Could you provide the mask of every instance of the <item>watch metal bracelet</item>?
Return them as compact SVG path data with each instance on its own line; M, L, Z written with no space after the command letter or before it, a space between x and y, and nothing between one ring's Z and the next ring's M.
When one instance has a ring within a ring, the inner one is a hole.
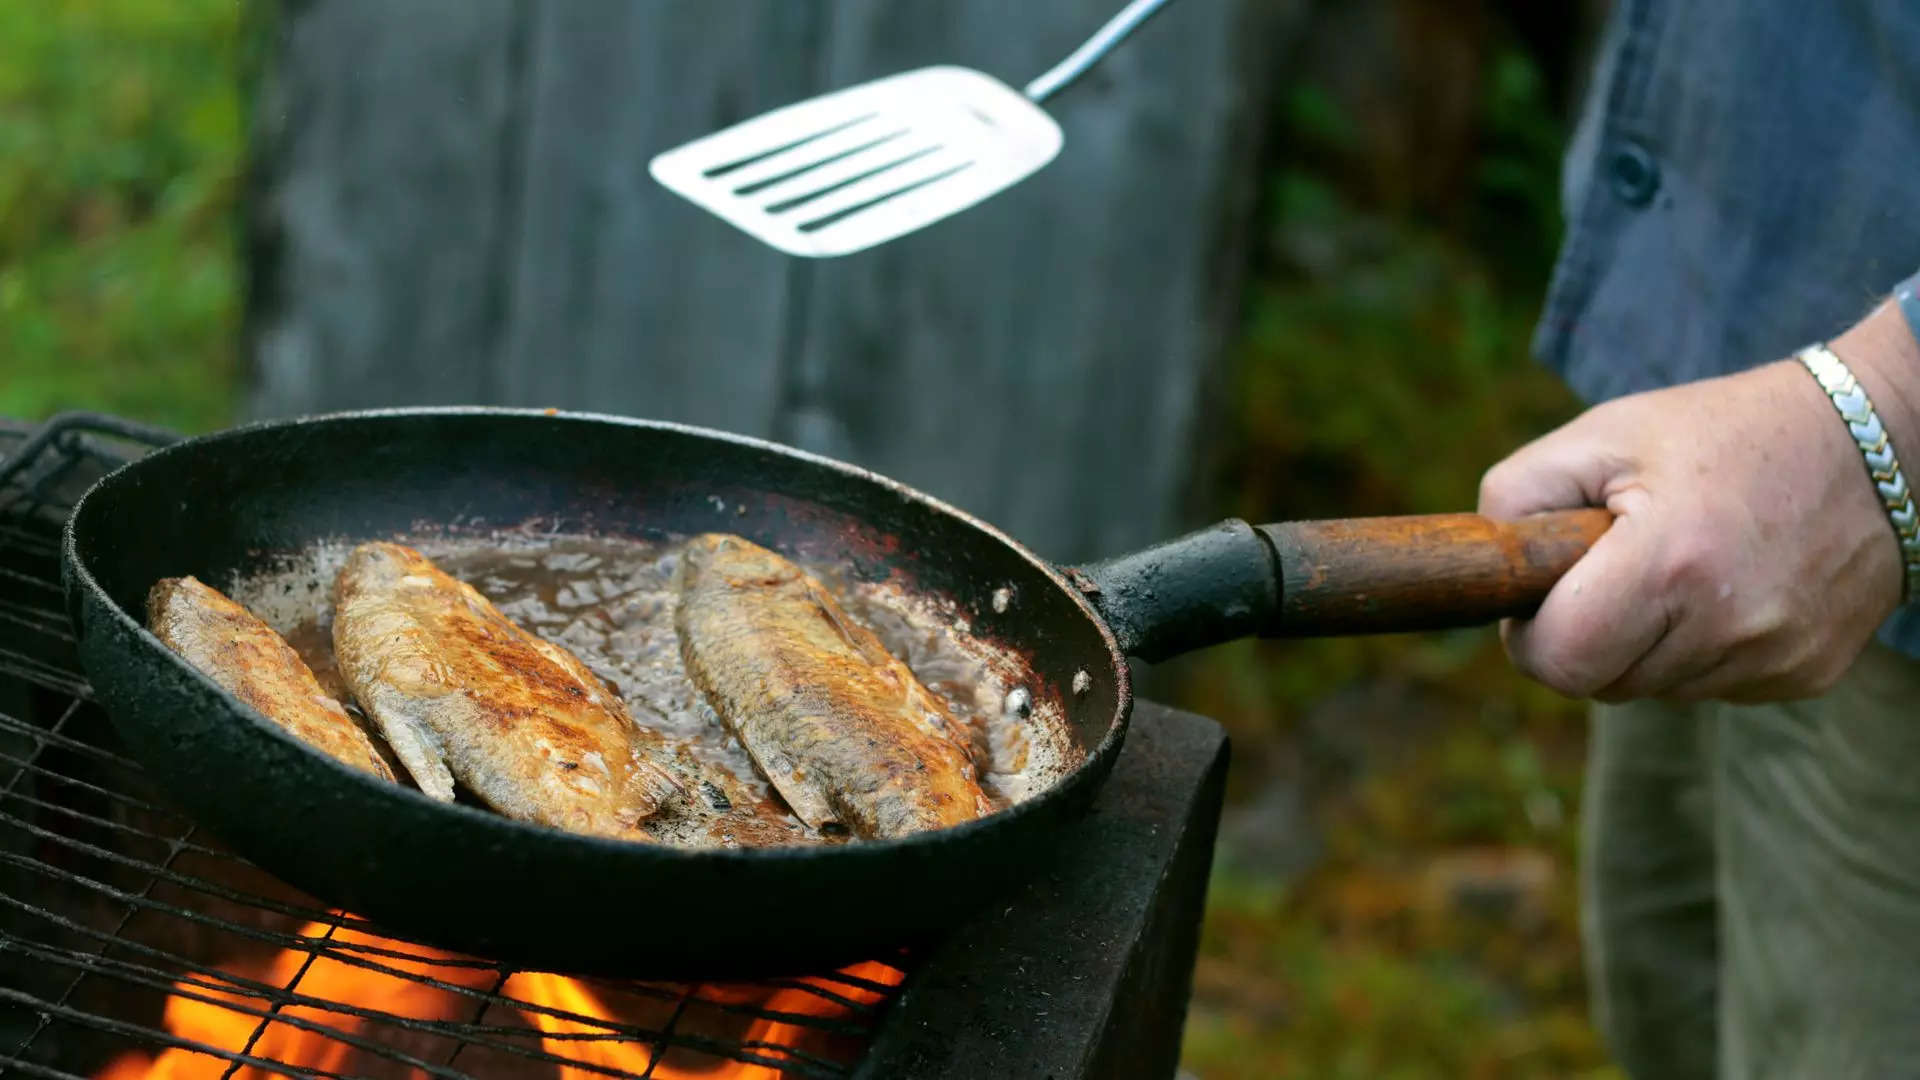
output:
M1908 484L1887 433L1866 392L1842 360L1823 344L1810 344L1795 355L1819 383L1846 424L1860 452L1900 546L1903 565L1902 604L1908 601L1920 587L1920 522Z

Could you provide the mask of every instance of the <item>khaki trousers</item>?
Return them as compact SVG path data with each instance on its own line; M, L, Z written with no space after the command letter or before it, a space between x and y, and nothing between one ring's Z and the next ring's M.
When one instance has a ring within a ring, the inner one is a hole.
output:
M1875 644L1831 693L1814 701L1764 706L1633 704L1595 707L1583 827L1583 932L1596 1020L1615 1057L1634 1080L1920 1077L1920 663Z

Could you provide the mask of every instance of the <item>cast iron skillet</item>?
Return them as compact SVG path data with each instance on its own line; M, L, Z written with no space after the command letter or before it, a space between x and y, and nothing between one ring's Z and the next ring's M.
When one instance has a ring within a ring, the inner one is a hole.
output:
M514 409L421 409L344 414L249 426L172 445L116 470L82 497L65 530L62 570L85 671L127 744L183 808L239 852L313 896L421 941L548 971L714 977L813 970L876 956L952 925L1046 859L1058 822L1084 810L1114 763L1130 714L1127 655L1150 661L1241 636L1395 631L1475 623L1530 610L1608 523L1605 511L1581 511L1501 525L1468 515L1251 526L1234 520L1133 555L1082 569L1057 570L994 529L911 489L853 467L759 441L663 423ZM584 837L533 826L379 781L307 749L178 659L143 628L144 595L158 577L192 573L213 584L324 539L383 539L428 528L484 529L531 524L538 529L656 538L725 529L795 556L951 598L979 632L1030 657L1036 694L1056 695L1087 754L1084 764L1029 802L964 826L892 841L802 849L686 851Z

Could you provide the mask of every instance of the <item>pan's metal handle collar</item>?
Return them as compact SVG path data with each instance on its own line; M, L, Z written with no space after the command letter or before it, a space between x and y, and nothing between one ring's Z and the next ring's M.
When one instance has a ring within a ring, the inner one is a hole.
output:
M1232 519L1127 555L1067 571L1068 580L1086 596L1107 623L1125 654L1152 663L1206 646L1270 631L1280 607L1280 577L1273 546L1261 532L1241 520Z

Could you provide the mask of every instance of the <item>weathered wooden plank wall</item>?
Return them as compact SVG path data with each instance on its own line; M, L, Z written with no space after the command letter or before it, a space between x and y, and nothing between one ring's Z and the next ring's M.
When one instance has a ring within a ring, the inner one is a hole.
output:
M1067 133L1062 156L1025 184L926 232L857 256L821 263L791 260L756 244L663 191L646 174L647 159L677 142L810 93L929 63L972 64L1018 84L1066 53L1118 7L1118 0L815 3L579 0L320 0L283 9L256 119L255 275L249 322L253 414L274 415L389 404L473 402L560 406L674 419L774 438L861 462L994 520L1053 558L1084 558L1146 542L1177 525L1205 388L1231 323L1270 65L1297 5L1245 0L1178 0L1051 108Z
M486 400L490 389L484 358L501 322L497 266L515 215L502 179L515 167L512 133L522 110L516 96L512 0L460 0L445 4L318 3L282 12L277 68L260 88L257 141L270 166L249 209L255 303L270 306L248 312L256 378L253 411L276 414L350 403Z

